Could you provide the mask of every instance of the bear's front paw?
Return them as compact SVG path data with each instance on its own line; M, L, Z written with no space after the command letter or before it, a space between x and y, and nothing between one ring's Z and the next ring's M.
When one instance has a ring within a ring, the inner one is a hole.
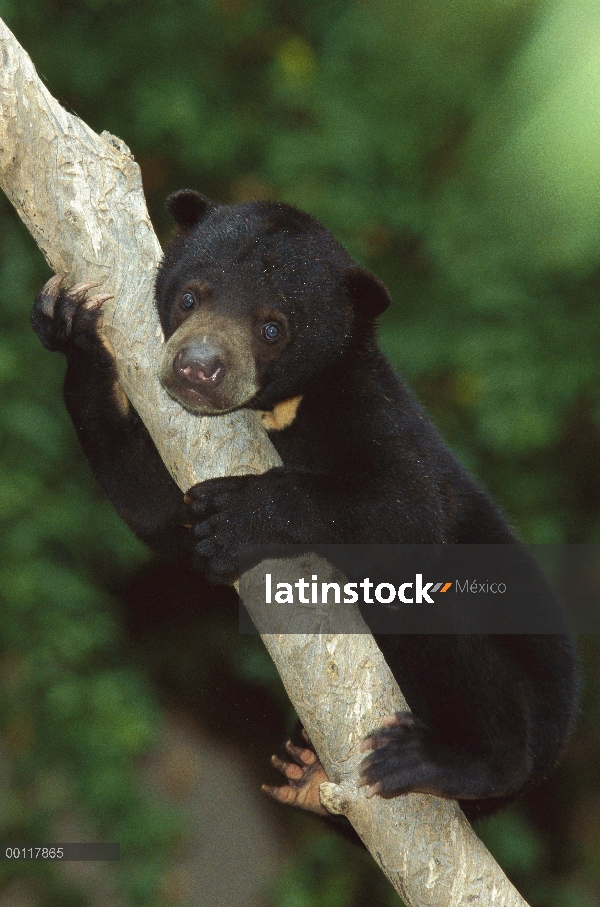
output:
M386 719L381 727L365 738L361 746L362 751L373 750L361 763L359 786L367 786L367 797L377 794L385 798L390 798L413 791L432 792L427 782L430 771L433 767L428 727L410 712L400 712Z
M192 531L196 541L194 549L194 565L205 573L212 582L232 583L239 576L239 550L242 545L249 543L247 489L254 476L232 476L208 480L192 487L186 494L184 499L188 505L192 518Z
M86 298L87 291L98 285L91 283L80 283L68 290L61 289L66 275L56 275L47 282L36 297L31 314L32 327L46 349L66 353L74 347L90 351L104 348L98 334L98 325L101 305L110 298L110 294L102 294Z
M302 747L294 744L290 739L286 744L286 750L291 759L287 761L275 755L271 758L272 763L284 776L286 780L284 786L263 785L261 790L282 804L294 806L324 816L329 814L320 801L319 789L321 784L328 781L326 774L312 746Z

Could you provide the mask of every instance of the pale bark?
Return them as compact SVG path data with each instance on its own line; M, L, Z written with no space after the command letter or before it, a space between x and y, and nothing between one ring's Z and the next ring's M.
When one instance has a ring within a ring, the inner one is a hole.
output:
M156 377L162 337L152 300L153 277L161 251L147 214L139 170L123 143L107 134L98 137L85 124L61 108L39 80L31 62L4 24L0 22L0 183L55 272L67 272L69 282L96 280L115 297L105 305L104 329L115 350L123 387L148 427L167 466L182 489L211 476L262 472L279 462L276 454L253 414L247 411L216 418L201 418L185 412L165 394ZM316 615L318 633L269 635L263 637L292 700L313 741L329 777L338 783L326 785L322 795L330 808L346 813L388 877L410 907L453 905L527 907L471 829L455 803L414 794L388 801L375 797L369 800L357 790L358 747L362 737L390 713L406 705L371 635L361 632L334 635L318 623L329 618ZM348 628L362 630L358 614Z

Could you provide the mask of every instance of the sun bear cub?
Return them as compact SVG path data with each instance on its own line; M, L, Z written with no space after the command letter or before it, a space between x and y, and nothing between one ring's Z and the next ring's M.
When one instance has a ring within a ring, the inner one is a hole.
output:
M501 512L457 461L376 344L375 321L391 302L384 284L353 261L333 236L310 216L284 204L257 202L223 206L187 189L170 197L167 207L179 227L162 260L156 280L156 303L166 340L159 376L168 392L191 412L215 415L246 406L258 412L284 464L263 474L212 479L189 490L185 498L169 475L135 410L122 399L112 354L99 333L102 296L87 297L89 284L64 290L61 278L53 278L36 298L31 322L46 347L66 354L65 401L96 478L126 523L148 544L168 554L186 552L213 581L229 582L238 575L237 549L246 544L327 543L516 543L516 538ZM379 644L413 711L395 716L369 739L361 776L369 791L389 798L414 790L459 799L469 816L488 813L529 784L544 778L557 762L572 724L577 696L574 645L567 636L404 636L378 636ZM306 740L288 748L293 762L277 761L289 784L271 791L279 800L305 805L298 793L314 776L316 761Z

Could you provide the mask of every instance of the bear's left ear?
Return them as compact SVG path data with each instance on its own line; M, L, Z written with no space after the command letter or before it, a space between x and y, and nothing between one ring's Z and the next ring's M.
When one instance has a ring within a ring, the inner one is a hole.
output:
M169 196L166 201L166 207L168 212L179 227L184 230L190 230L200 222L215 205L211 200L194 190L181 190Z
M380 315L387 309L391 302L391 298L388 291L383 282L365 269L357 265L347 270L343 277L346 287L357 310L373 317Z

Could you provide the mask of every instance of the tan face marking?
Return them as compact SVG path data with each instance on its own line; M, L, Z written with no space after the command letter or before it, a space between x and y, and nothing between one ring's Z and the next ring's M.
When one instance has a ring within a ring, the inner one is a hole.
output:
M253 341L251 325L243 323L203 306L180 325L165 345L159 371L159 379L169 394L189 410L206 415L227 412L244 406L257 392L259 388L252 346ZM209 387L196 390L179 379L174 370L174 358L187 342L193 342L199 338L210 338L219 352L219 358L223 361L225 376L213 390Z
M298 408L302 400L302 394L280 402L275 405L272 411L259 411L262 427L268 431L280 431L290 426L295 420Z

